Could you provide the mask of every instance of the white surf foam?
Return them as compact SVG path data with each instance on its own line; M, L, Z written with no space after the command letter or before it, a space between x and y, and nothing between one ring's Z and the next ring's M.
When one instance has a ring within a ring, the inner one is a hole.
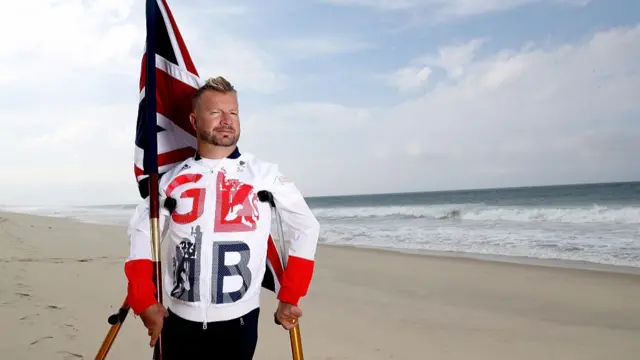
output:
M543 259L574 260L606 264L640 267L640 207L627 206L618 208L601 206L581 207L498 207L481 204L453 204L445 205L415 206L318 208L313 209L321 224L321 241L325 243L404 250L421 250L524 257ZM132 205L98 207L4 207L3 210L48 216L67 217L80 221L126 225L133 211Z
M640 224L640 206L612 207L594 205L589 207L514 207L488 206L481 204L452 204L450 205L401 206L377 207L352 207L330 208L317 208L313 210L317 217L329 220L378 218L422 218L434 220L446 220L451 219L481 221L545 222L576 223L604 223L627 224Z

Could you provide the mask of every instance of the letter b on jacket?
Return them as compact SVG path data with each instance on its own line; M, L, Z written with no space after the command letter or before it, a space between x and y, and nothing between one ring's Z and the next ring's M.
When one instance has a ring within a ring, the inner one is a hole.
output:
M252 274L248 266L250 255L250 248L246 243L240 242L226 242L222 243L214 243L213 252L213 262L214 266L212 280L212 302L217 304L230 303L237 301L246 293L251 283Z

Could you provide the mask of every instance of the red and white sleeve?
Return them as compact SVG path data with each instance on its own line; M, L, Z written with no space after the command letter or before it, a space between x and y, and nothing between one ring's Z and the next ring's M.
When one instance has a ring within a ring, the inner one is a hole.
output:
M303 196L295 184L277 171L271 190L276 206L280 213L285 233L289 235L290 245L287 256L287 265L280 282L281 287L277 297L281 301L297 305L300 298L306 295L312 279L315 263L315 256L319 235L320 224L310 209Z
M146 308L156 303L156 288L153 282L153 274L152 247L150 233L148 198L137 206L130 220L128 228L129 249L129 253L124 265L124 270L128 281L127 294L127 302L135 314L138 315L143 312ZM159 215L161 215L160 224L166 223L162 217L168 215L162 208Z

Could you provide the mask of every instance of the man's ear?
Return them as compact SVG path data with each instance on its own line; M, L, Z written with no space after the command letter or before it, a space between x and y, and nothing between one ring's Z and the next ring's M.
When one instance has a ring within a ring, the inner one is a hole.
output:
M197 122L195 113L192 112L189 117L191 123L194 129L195 131L197 127L197 125L196 127Z

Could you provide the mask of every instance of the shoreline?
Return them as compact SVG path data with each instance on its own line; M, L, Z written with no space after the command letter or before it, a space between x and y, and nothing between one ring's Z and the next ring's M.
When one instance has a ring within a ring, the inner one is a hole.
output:
M640 267L602 263L581 260L527 257L523 256L448 251L439 251L415 249L406 249L390 247L328 243L320 240L317 247L326 247L349 248L368 251L380 251L435 258L460 259L494 263L546 267L562 269L582 270L614 273L621 274L640 275ZM91 221L87 220L76 219L70 216L59 216L35 214L0 210L0 219L5 214L14 214L49 219L60 219L64 221L69 221L73 223L102 226L106 226L126 230L126 225L115 223L103 222L96 220Z
M320 243L321 246L352 248L360 250L390 252L424 257L468 260L492 263L510 264L515 265L544 267L561 269L580 270L614 273L619 274L640 275L640 267L599 263L586 261L559 259L548 259L518 256L486 254L466 252L441 251L421 250L376 247L372 246L342 244L330 243L332 244Z

